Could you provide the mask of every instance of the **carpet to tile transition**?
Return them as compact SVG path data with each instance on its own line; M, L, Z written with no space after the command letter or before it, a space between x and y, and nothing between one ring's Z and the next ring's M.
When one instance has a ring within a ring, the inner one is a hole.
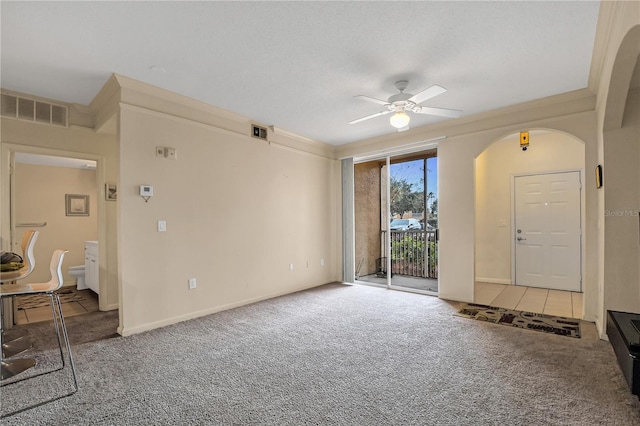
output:
M581 338L580 327L580 321L575 319L521 311L470 303L465 305L457 314L459 316L503 325L507 325L537 331L571 337L577 338Z
M17 298L17 309L20 310L30 309L42 307L50 307L50 301L49 296L43 295L29 295ZM63 288L57 291L60 298L61 303L80 302L87 300L87 299L82 292L78 292L72 289Z

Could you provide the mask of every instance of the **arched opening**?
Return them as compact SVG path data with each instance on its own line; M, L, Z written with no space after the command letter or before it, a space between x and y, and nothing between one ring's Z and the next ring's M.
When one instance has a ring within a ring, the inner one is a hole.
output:
M635 26L625 36L616 55L608 90L603 126L604 208L604 266L602 287L604 311L611 310L640 313L640 213L640 63L640 26Z
M489 145L475 160L475 277L474 300L477 303L548 314L581 318L583 314L582 284L584 251L582 235L585 218L584 192L582 188L585 169L585 143L566 133L548 129L531 129L529 136L530 145L526 151L521 148L519 133L510 134ZM539 226L546 226L548 235L559 235L558 231L567 233L569 240L540 242L527 241L527 234L534 226L537 234ZM543 188L550 194L535 197L552 196L553 203L540 199L540 205L531 202L519 203L530 187ZM555 198L561 193L566 199ZM571 211L564 209L570 205Z

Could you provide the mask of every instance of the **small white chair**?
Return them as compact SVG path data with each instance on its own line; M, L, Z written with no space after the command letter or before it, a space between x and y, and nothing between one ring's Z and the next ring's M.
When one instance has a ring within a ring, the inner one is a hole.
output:
M62 338L66 346L67 355L71 369L73 380L72 391L64 396L68 396L77 392L78 386L75 367L73 359L69 340L59 296L56 292L62 285L63 281L62 270L62 265L64 257L68 250L55 250L50 263L51 281L44 283L16 284L5 284L0 287L0 298L29 295L46 295L50 297L54 325L56 330L59 346L62 366L53 370L42 372L26 377L6 383L0 383L0 386L7 386L28 379L64 369L65 365L65 357L63 351ZM11 364L15 362L27 361L23 359L2 361L3 378L6 379L20 372L13 374ZM46 401L36 405L40 405L51 401ZM31 406L24 409L34 408ZM3 375L6 371L7 376ZM62 337L60 331L62 331Z
M14 300L7 300L4 307L0 316L0 331L2 334L2 357L7 358L13 356L30 348L31 344L29 340L22 335L14 335L13 338L8 338L5 334L5 329L11 328L14 324L14 320L17 314L17 308ZM0 273L0 283L13 282L25 278L32 273L35 267L34 247L40 232L33 230L27 230L23 236L21 244L23 260L23 266L19 270L13 271L8 271ZM8 308L13 314L5 316L5 312Z

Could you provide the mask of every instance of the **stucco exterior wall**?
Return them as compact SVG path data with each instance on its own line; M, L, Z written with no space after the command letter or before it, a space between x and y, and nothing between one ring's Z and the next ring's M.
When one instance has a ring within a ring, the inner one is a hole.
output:
M354 165L354 190L355 212L355 241L356 273L358 277L376 273L376 259L381 257L381 170L379 162L374 161Z

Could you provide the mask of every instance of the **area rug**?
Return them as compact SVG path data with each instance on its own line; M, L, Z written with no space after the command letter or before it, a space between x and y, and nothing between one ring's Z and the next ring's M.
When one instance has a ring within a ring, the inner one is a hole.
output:
M476 304L467 304L456 314L459 316L487 322L532 330L564 336L577 338L581 338L580 325L580 321L576 319L561 317L547 315Z

